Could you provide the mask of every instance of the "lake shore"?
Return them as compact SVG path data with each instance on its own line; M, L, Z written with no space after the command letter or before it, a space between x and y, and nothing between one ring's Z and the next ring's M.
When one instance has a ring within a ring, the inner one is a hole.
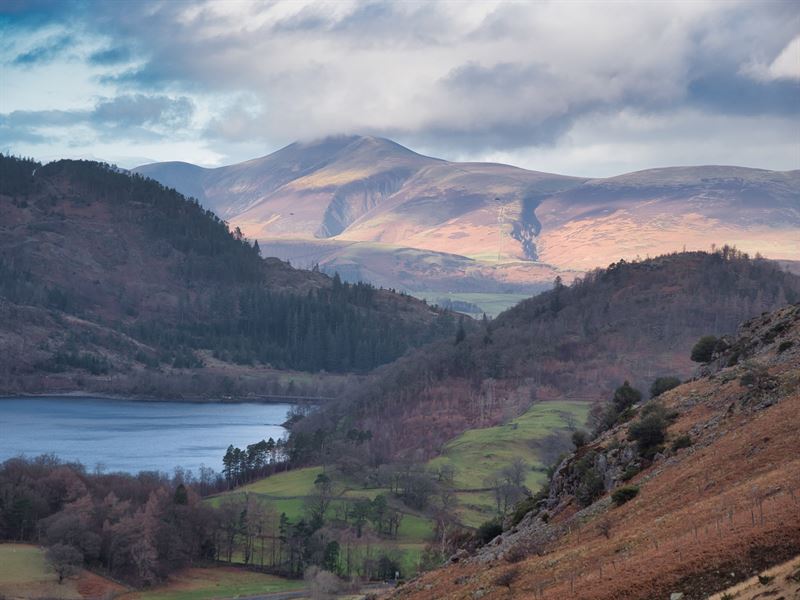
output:
M0 394L0 399L35 398L39 399L44 398L60 399L89 398L101 400L163 403L212 404L316 404L335 399L331 397L313 397L280 395L270 396L225 396L221 397L199 396L164 397L136 394L122 394L98 392L90 390L76 390L63 392L25 392Z
M294 405L287 403L240 403L203 402L190 405L186 402L163 401L146 403L127 398L71 395L19 396L0 399L0 462L20 455L33 456L52 454L69 461L76 461L89 466L100 460L108 470L135 473L142 471L170 472L178 466L196 471L204 465L218 471L222 468L222 458L228 445L243 447L271 437L278 440L288 434L283 424Z

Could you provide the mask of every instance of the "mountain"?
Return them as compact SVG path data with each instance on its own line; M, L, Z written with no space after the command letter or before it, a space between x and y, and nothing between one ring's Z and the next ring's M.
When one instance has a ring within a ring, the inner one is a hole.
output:
M798 590L798 560L800 556L800 512L797 508L800 482L800 456L797 433L800 422L800 305L794 304L746 321L734 336L724 338L711 362L701 367L695 377L649 401L634 403L624 418L565 458L556 468L549 484L505 523L504 532L471 555L462 549L444 566L402 586L390 597L410 600L492 598L567 598L578 600L677 598L685 599L795 597ZM734 586L752 577L754 581L743 588Z
M780 172L724 166L679 167L649 170L601 179L562 176L491 163L458 163L422 156L385 138L342 136L305 143L294 143L268 156L225 167L205 169L184 163L154 163L134 170L190 195L281 257L300 265L318 264L326 270L343 272L348 279L367 278L409 291L421 290L490 292L537 291L557 275L568 281L579 273L617 261L685 249L707 249L713 244L733 244L749 253L760 252L774 259L797 260L800 256L796 233L800 223L800 171Z
M800 250L796 233L800 227L800 171L778 172L737 167L703 166L653 169L605 179L591 180L578 187L547 198L536 209L542 224L542 233L537 241L541 259L566 268L585 270L616 260L673 251L679 243L689 249L706 249L713 243L729 243L751 253L759 252L771 258L796 259Z
M119 391L142 390L156 381L168 381L171 387L214 393L205 379L215 372L229 395L241 379L255 391L259 378L277 369L336 372L362 372L388 361L452 328L451 318L414 299L364 285L351 285L317 272L297 270L274 258L262 259L257 247L210 212L151 179L121 173L103 164L80 161L58 161L47 165L0 155L0 363L0 390L11 392L77 388L89 384Z
M428 459L436 455L448 441L467 429L493 426L522 414L535 402L566 399L594 403L610 398L614 389L625 380L645 390L657 376L689 377L693 368L689 352L698 337L705 334L720 335L734 330L742 320L800 299L800 279L766 260L750 258L727 247L714 253L692 252L667 255L638 262L620 261L603 270L592 271L569 286L562 285L518 304L493 320L477 324L459 337L435 341L376 371L370 380L362 383L300 424L298 431L328 430L334 436L340 422L354 422L371 433L382 453L394 458Z

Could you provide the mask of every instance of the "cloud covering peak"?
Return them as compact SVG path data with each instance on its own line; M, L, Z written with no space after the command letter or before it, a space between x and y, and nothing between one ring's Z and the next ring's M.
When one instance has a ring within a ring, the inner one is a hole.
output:
M784 169L799 167L800 9L793 2L584 3L428 2L90 2L70 3L65 17L63 2L10 3L0 8L4 42L0 49L4 81L28 87L3 96L0 121L15 151L37 155L66 153L69 148L115 158L127 153L208 163L228 162L263 154L293 140L343 133L382 134L429 153L463 159L503 159L535 169L598 175L663 164L734 163ZM74 74L75 90L66 97L48 96L47 75L55 71ZM50 111L79 112L90 116L71 124L54 124ZM42 118L12 116L35 105ZM121 141L110 140L108 123Z

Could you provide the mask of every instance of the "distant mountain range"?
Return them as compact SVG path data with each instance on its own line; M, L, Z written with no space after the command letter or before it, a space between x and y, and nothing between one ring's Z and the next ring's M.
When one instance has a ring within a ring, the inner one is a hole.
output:
M673 167L641 171L609 178L591 179L543 173L495 163L459 163L423 156L385 138L341 136L308 143L294 143L268 156L212 170L181 162L153 163L134 170L196 199L261 244L263 251L305 267L318 262L325 270L337 270L347 279L366 279L376 283L408 290L533 291L559 274L564 278L623 258L628 259L683 249L707 249L713 244L734 244L741 249L784 260L800 260L800 171L781 172L728 166Z

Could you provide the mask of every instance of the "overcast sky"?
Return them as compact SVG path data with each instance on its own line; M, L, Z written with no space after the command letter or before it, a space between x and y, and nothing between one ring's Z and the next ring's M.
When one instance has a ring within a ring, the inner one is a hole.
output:
M731 1L637 2L347 2L131 1L1 0L0 15L0 150L47 160L60 157L92 157L129 167L151 161L182 160L214 167L267 154L297 139L306 140L337 133L382 135L424 153L455 160L495 160L538 170L601 177L649 167L684 164L733 164L784 170L800 168L800 2Z

